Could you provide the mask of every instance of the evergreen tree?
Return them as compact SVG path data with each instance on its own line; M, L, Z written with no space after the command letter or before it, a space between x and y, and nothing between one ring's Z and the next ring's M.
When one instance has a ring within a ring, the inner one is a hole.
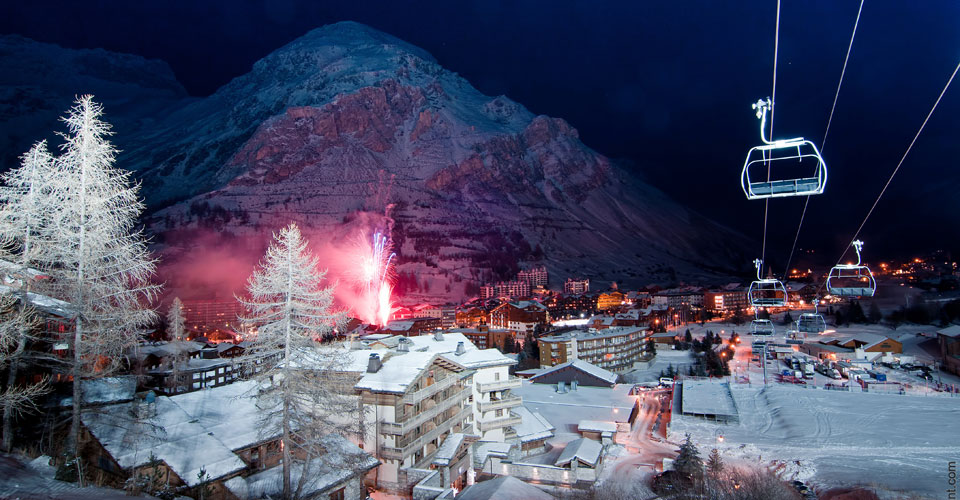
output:
M67 440L68 452L75 454L79 437L82 406L81 382L86 377L102 377L121 365L125 351L135 345L144 328L155 320L157 314L149 307L160 288L151 282L156 265L147 249L145 236L135 229L144 206L138 196L138 187L131 183L131 173L113 167L116 151L107 138L112 134L109 124L101 121L102 107L88 95L79 98L64 120L68 128L62 154L56 161L56 173L48 194L60 207L49 223L42 224L38 240L46 246L40 268L51 276L51 294L70 303L75 313L72 338L70 342L73 401L71 428Z
M684 341L688 343L692 343L693 342L693 338L691 333L689 329L688 328L685 332L684 337Z
M283 498L292 499L300 496L306 479L319 471L308 470L312 460L324 454L323 438L326 434L357 435L360 416L356 402L338 392L339 380L336 374L342 372L349 363L347 350L317 346L316 340L342 322L344 315L332 311L333 289L321 287L325 272L318 269L318 260L308 251L306 242L295 224L291 224L274 235L274 240L260 264L248 281L247 298L238 299L248 312L243 322L255 326L256 331L251 337L251 344L240 359L246 373L252 373L262 383L257 395L265 432L275 432L281 436L283 458L282 462ZM300 477L297 486L292 483L292 477ZM301 469L299 474L292 473L295 466Z
M871 302L867 316L868 321L873 324L879 323L882 319L882 314L875 300Z
M703 469L703 463L696 446L691 441L690 435L686 434L684 443L681 444L679 453L674 462L674 469L679 472L696 478L702 475Z
M724 465L721 457L717 448L712 449L707 462L706 467L709 474L713 476L718 476L724 469Z
M790 325L794 320L789 310L784 315L782 320L782 324L785 325Z
M656 343L653 341L652 337L651 337L646 340L645 345L646 351L652 355L656 355Z
M666 376L670 378L674 378L676 375L675 369L670 362L667 369Z
M51 193L55 178L54 159L47 149L45 141L40 141L21 157L21 166L2 175L3 185L0 191L0 257L13 265L13 269L7 269L7 274L21 282L15 298L4 299L0 311L0 368L7 369L7 384L0 396L3 418L3 437L2 450L10 452L13 441L13 419L15 415L33 407L35 398L47 391L45 383L17 386L19 369L31 360L31 353L26 348L29 343L37 340L33 334L38 319L27 298L33 287L34 276L28 269L39 264L48 246L36 240L43 224L48 224L59 210L59 205Z

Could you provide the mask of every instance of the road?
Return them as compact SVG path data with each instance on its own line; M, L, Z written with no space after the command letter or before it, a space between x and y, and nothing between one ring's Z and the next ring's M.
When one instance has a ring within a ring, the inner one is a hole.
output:
M626 448L628 455L616 461L612 472L618 477L628 477L640 467L648 466L651 473L654 469L654 465L658 463L664 458L672 458L676 456L677 446L666 441L665 433L666 425L670 418L669 403L673 391L668 388L661 388L644 392L640 398L640 410L637 417L631 427L630 433L625 437L621 436L616 442Z

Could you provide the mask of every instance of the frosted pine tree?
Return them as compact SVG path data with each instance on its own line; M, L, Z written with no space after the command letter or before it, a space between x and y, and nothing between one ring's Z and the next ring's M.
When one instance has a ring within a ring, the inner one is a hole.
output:
M172 301L167 314L167 328L171 341L180 341L184 340L184 327L183 304L179 297L175 297Z
M0 395L0 404L3 414L3 450L8 451L12 448L13 418L22 411L32 407L34 398L46 392L46 383L17 387L16 382L20 368L31 361L27 346L35 337L38 321L28 299L33 285L34 272L30 268L38 263L46 247L37 237L42 224L48 223L59 209L50 196L53 177L54 159L48 151L45 141L40 141L21 157L21 165L2 176L3 184L0 188L0 256L9 266L4 272L20 285L11 289L0 305L0 367L7 367L7 378L4 390Z
M187 359L186 352L183 348L184 334L184 328L183 305L179 297L175 297L172 301L167 314L167 331L171 342L176 346L177 350L171 362L171 371L170 378L168 383L172 389L172 394L180 393L179 389L182 385L181 376L181 366Z
M61 156L57 159L51 194L60 207L51 222L42 226L41 237L48 248L43 256L45 270L50 274L58 298L70 302L77 313L70 345L72 352L73 403L71 427L67 442L68 450L76 453L82 407L81 380L85 378L102 376L118 366L125 351L134 347L143 328L155 320L157 314L149 307L160 288L151 282L155 270L155 262L148 253L145 239L135 224L144 207L130 178L130 173L113 167L116 151L107 138L112 134L109 124L102 121L103 108L88 95L79 98L63 120L68 127Z
M274 241L248 282L248 297L239 299L249 314L240 321L255 329L250 337L251 343L241 360L245 370L261 382L257 405L263 410L264 424L262 428L266 435L280 435L282 440L283 466L283 499L300 498L304 483L320 471L309 470L311 460L323 453L322 439L325 434L358 434L360 421L356 398L341 392L342 384L337 375L343 373L348 353L342 348L320 347L318 341L325 333L329 333L344 317L332 311L333 288L323 288L321 284L326 272L318 270L318 260L310 254L297 226L293 223L274 235ZM296 485L292 484L294 467L300 468Z

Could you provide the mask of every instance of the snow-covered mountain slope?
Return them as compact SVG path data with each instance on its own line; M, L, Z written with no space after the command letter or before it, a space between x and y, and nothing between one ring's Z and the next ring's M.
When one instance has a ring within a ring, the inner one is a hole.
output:
M45 138L56 144L54 131L64 130L58 120L71 107L77 95L92 94L107 108L110 121L118 132L117 141L123 147L134 130L149 126L170 109L178 108L190 100L166 63L158 60L148 60L138 56L110 52L103 50L74 50L35 41L15 35L2 35L0 39L0 153L0 170L5 170L18 162L18 156L27 150L33 142Z
M148 226L155 232L173 287L206 287L213 278L202 278L212 266L196 265L204 253L235 263L240 284L258 258L270 233L293 219L319 247L329 240L355 238L356 230L392 226L404 294L411 300L440 296L458 298L479 281L509 276L519 263L543 260L558 282L571 275L636 284L722 276L742 262L742 237L689 210L581 142L575 129L561 119L535 115L509 98L484 96L458 75L441 67L429 54L398 39L357 23L345 22L318 28L258 61L249 73L237 78L206 99L182 99L125 131L106 98L107 118L117 125L121 166L135 170L153 214ZM184 278L184 261L191 279Z

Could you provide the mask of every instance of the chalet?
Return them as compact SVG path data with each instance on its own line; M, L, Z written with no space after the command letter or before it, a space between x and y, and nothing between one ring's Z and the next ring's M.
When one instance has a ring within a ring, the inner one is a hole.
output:
M860 348L865 352L873 352L902 353L902 344L896 340L882 335L866 334L857 334L855 336L839 340L838 345L845 348L854 349Z
M578 430L583 437L598 441L605 445L612 444L614 437L617 432L617 423L611 421L583 420L578 423Z
M530 382L546 384L556 384L560 382L567 384L575 382L579 385L603 387L612 387L616 384L618 376L614 373L579 359L575 359L545 370L537 375L530 378Z
M272 413L261 411L251 394L256 392L255 382L239 382L229 386L177 396L138 399L131 403L111 405L82 415L86 455L94 466L85 473L93 482L121 488L128 478L143 474L157 474L162 482L181 492L195 494L203 486L213 498L242 499L276 496L281 454L278 432L263 432L276 427L276 423L263 422L263 416ZM328 453L310 465L318 470L308 482L310 491L317 493L344 491L352 494L340 498L363 498L362 477L379 462L340 436L328 436L323 446ZM339 468L333 475L323 467L345 462L358 463L358 468L349 469Z
M548 324L550 316L547 307L538 302L532 301L505 302L490 312L490 322L491 326L513 330L523 334L532 333L536 326Z
M408 336L409 337L422 335L431 333L441 327L441 318L425 318L420 318L391 321L379 330L379 333Z
M600 442L585 438L580 438L567 443L560 455L554 463L555 467L564 467L577 468L582 467L594 469L600 468L603 447Z
M942 366L944 370L960 375L960 325L956 325L942 329L937 332L937 338L939 343L942 360Z
M672 344L677 337L676 331L672 332L665 332L655 333L651 335L652 340L656 343L661 344Z

